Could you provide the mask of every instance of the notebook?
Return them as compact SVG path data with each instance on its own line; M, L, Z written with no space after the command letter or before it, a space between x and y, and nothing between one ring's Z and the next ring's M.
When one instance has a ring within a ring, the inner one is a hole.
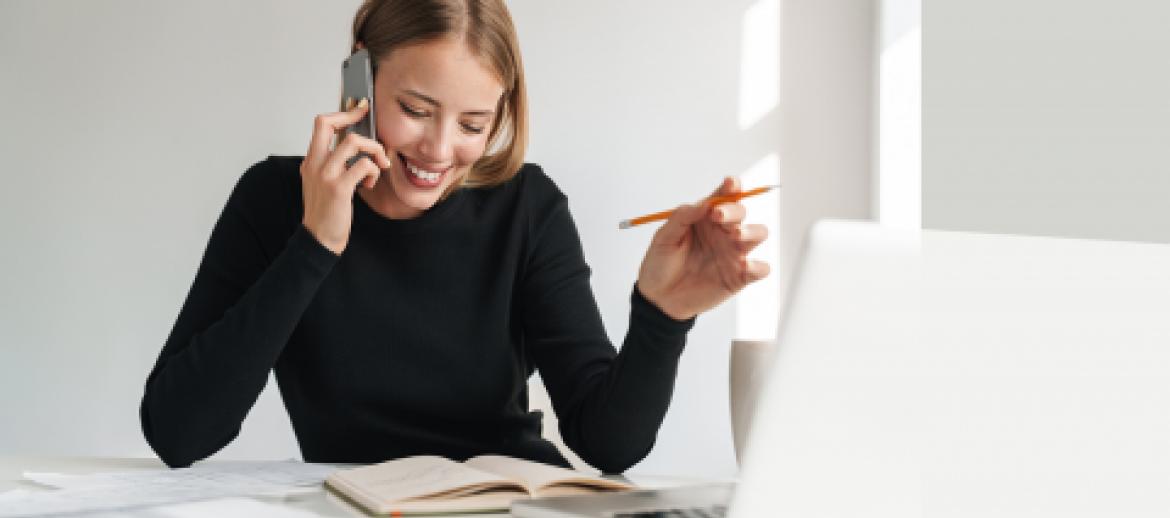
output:
M482 455L460 463L440 456L413 456L355 468L342 469L330 475L325 481L327 487L373 514L394 515L507 511L513 501L521 499L632 490L634 485L545 464L501 455Z

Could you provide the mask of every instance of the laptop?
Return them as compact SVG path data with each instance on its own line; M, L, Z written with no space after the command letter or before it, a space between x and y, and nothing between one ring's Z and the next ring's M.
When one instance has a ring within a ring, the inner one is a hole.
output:
M765 516L1031 516L1170 516L1170 245L884 228L874 223L825 221L811 229L781 320L776 349L752 426L738 484L515 502L511 512L520 517Z

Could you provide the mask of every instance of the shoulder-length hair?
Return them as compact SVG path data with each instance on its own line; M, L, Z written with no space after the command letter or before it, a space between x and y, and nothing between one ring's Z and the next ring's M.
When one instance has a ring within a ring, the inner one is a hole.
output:
M497 75L504 87L488 137L484 155L474 163L462 184L469 187L491 186L505 182L513 177L523 164L528 138L526 87L518 40L510 14L502 0L366 0L359 8L354 18L351 53L357 51L359 42L368 50L375 65L397 48L456 35Z

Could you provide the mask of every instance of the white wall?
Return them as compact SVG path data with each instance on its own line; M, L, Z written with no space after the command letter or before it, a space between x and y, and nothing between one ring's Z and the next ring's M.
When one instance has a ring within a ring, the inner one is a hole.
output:
M924 11L924 84L923 225L933 228L1170 243L1170 84L1170 30L1170 3L1156 0L1125 0L1102 2L1049 0L1009 1L931 0Z
M0 2L0 152L4 185L0 190L0 321L0 407L5 417L0 430L0 454L153 455L140 435L137 411L144 381L174 321L214 223L234 183L247 166L270 153L301 154L306 146L314 114L336 105L338 60L347 50L346 28L356 2L148 2L103 0L46 2ZM272 383L226 455L286 457L297 454L296 443Z
M875 18L876 8L873 2L862 0L789 0L784 3L782 30L781 72L782 150L781 156L782 186L780 233L782 265L790 265L797 259L805 232L814 221L825 217L859 219L872 218L873 127L875 70L874 66Z
M355 1L135 2L124 0L39 2L20 0L0 3L0 148L4 185L0 192L0 407L6 417L0 429L0 454L151 455L139 432L137 408L145 378L186 294L212 226L234 182L247 166L269 154L303 154L315 115L336 105L339 62L345 53ZM561 2L509 1L518 28L529 78L533 129L529 160L542 164L568 195L594 274L594 287L609 335L619 344L627 327L629 292L652 228L616 231L618 220L708 194L722 175L782 173L777 276L785 278L804 228L820 214L868 216L872 4L867 0L783 1L780 41L779 105L760 109L744 123L742 62L745 13L766 0L711 2ZM734 303L700 316L683 357L674 402L655 449L636 471L722 477L734 473L727 405L727 351L735 332ZM219 457L283 458L298 455L288 421L275 390L267 390L249 416L240 437Z

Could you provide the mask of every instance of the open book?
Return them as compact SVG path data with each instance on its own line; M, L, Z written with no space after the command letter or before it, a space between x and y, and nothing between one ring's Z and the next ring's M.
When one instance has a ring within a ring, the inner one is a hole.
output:
M438 456L414 456L356 468L343 469L333 473L325 481L327 486L374 514L410 514L506 511L515 499L582 494L595 492L631 490L633 485L546 464L499 455L484 455L471 458L462 463Z

